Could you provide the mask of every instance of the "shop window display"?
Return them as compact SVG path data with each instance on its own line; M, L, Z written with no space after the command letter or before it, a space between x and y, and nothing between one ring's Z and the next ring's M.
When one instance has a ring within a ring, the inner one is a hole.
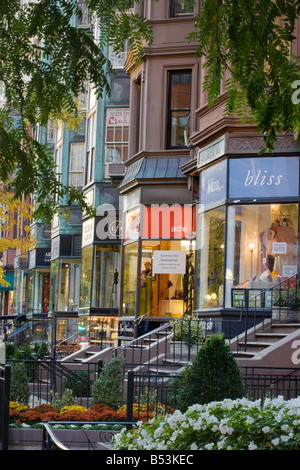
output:
M33 270L28 273L28 292L27 309L29 313L38 314L42 313L44 314L48 313L49 309L49 301L50 279L50 272L41 270Z
M80 301L79 308L86 308L90 307L91 286L92 284L92 269L91 269L93 261L93 247L92 245L82 249L82 262L81 269L80 292Z
M136 296L137 274L138 273L139 304L137 309L140 316L167 317L182 317L187 311L191 312L193 307L194 287L194 249L193 242L186 240L149 240L147 241L143 240L141 248L141 255L139 269L137 262L137 244L130 244L125 247L124 295L123 300L123 313L134 315L136 307Z
M119 249L118 245L98 245L95 247L94 264L93 286L92 301L92 306L102 308L117 308L119 297L118 293L119 285Z
M55 303L57 311L75 311L78 309L79 301L80 273L80 260L73 260L54 260L51 264L51 279L55 281ZM52 298L52 285L50 291L50 298Z
M123 313L126 315L135 315L136 301L136 292L137 270L138 244L136 243L124 246L124 273L123 306Z
M223 300L225 245L225 217L226 211L224 206L200 214L198 225L198 229L199 237L197 249L198 257L198 283L199 289L197 306L199 309L214 308L222 306Z
M231 306L231 291L233 287L253 289L266 289L286 278L292 276L297 273L298 238L298 204L281 204L276 203L261 205L241 205L228 207L226 284L226 307Z

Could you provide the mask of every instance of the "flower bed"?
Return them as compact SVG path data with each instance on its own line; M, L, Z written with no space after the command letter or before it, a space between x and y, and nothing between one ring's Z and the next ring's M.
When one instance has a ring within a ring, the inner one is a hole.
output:
M207 405L193 405L184 414L177 410L172 414L158 417L145 423L139 423L138 427L131 431L124 430L113 439L113 449L119 450L201 450L300 450L300 398L286 401L281 397L274 399L266 399L262 404L260 400L252 401L246 399L226 400L219 402L213 402Z
M49 404L39 405L33 408L28 407L18 403L10 402L9 421L11 427L42 427L42 421L60 421L93 422L127 422L126 405L116 411L107 405L103 404L95 404L88 409L82 406L73 405L64 407L59 411L53 406ZM133 404L133 421L141 421L145 422L150 419L159 412L166 410L170 412L174 411L169 407L159 404L158 406L152 405L148 408L144 405Z

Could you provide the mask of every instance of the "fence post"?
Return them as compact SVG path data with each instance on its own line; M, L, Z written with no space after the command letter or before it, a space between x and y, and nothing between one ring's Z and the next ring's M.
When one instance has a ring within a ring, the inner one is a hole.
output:
M129 372L128 370L127 394L127 413L126 418L127 422L132 422L133 420L133 409L134 389L134 373L131 369Z
M191 343L192 345L191 338L191 323L192 319L191 318L187 321L189 322L188 325L188 361L190 361L191 357Z

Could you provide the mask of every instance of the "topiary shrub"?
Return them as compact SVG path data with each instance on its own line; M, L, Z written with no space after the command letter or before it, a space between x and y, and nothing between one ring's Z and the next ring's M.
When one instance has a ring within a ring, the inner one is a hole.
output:
M99 377L93 384L91 388L91 396L94 404L100 403L109 405L116 411L124 402L124 388L123 369L124 361L122 357L115 357L108 362L104 364Z
M186 411L188 407L194 404L206 404L215 401L220 401L227 398L232 399L242 398L246 392L239 367L229 347L225 342L223 335L214 335L208 339L191 364L186 367L184 371L184 377L181 381L182 386L178 388L177 403L177 407L182 411Z

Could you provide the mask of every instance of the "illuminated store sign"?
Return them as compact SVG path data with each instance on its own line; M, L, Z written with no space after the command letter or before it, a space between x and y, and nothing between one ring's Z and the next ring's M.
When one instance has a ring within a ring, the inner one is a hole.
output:
M229 163L229 198L263 198L286 197L297 197L299 193L299 157L270 157L233 159Z
M226 184L227 164L227 160L222 161L204 170L200 174L200 203L204 205L215 205L219 203L223 202L226 197Z

